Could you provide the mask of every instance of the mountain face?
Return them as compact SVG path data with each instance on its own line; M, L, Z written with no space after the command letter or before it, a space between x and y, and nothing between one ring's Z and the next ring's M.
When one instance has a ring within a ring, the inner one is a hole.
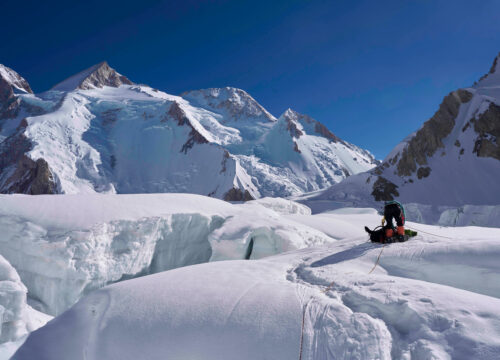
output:
M350 202L358 204L395 199L408 203L459 206L466 205L491 205L500 203L500 53L495 59L490 71L471 87L454 91L446 96L436 112L419 130L409 136L396 146L381 164L368 172L351 177L327 190L316 198Z
M26 80L13 70L1 64L0 65L0 121L5 118L17 116L19 104L16 94L19 93L32 93L32 90Z
M117 87L124 84L129 85L133 85L134 83L124 76L118 73L113 69L104 61L85 70L73 76L54 86L51 90L66 91L71 91L79 89L82 90L86 90L99 88L103 88L104 86Z
M0 102L3 116L0 121L0 193L50 194L55 193L125 193L188 192L211 196L227 200L247 200L264 196L288 196L325 188L352 174L367 170L376 165L376 161L370 153L338 138L323 125L307 116L288 110L277 119L246 92L236 88L208 89L188 92L176 97L144 85L136 85L103 62L73 76L41 94L32 94L27 82L16 74L4 81L6 91Z

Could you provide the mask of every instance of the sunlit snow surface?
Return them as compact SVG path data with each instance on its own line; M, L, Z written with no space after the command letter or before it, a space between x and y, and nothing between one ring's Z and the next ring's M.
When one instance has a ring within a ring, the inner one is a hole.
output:
M329 208L343 206L376 206L372 193L374 183L379 175L397 186L397 200L405 204L411 210L408 214L412 219L421 222L451 226L475 225L500 227L500 193L499 189L500 169L500 161L493 157L479 157L476 148L481 138L474 123L493 104L500 105L500 69L496 73L490 74L472 87L463 89L472 95L470 101L461 104L451 132L442 139L443 146L425 159L425 163L416 164L431 168L430 176L419 178L415 172L408 176L399 175L397 159L401 158L410 140L416 133L411 134L393 149L385 158L385 165L380 167L374 172L367 172L354 175L322 192L307 196L304 203L313 208L313 212L322 211Z
M46 323L52 317L35 310L27 305L26 298L27 290L16 271L0 254L0 359L6 359L10 357L26 338L28 333L35 330Z
M302 212L309 210L302 205L281 199L270 201L264 199L264 206L259 205L259 201L238 205L199 195L175 194L111 195L48 195L42 196L0 195L0 252L15 267L29 291L29 296L36 301L41 310L54 315L59 314L77 301L83 294L112 282L133 277L212 260L245 259L251 242L251 253L247 256L254 259L304 247L329 243L335 241L318 230L285 218L279 213Z
M38 227L47 233L38 246L54 247L62 240L49 237L57 229L66 228L66 239L72 238L77 230L88 233L90 224L99 219L108 224L118 221L133 221L135 226L146 218L171 218L173 213L196 214L207 219L207 224L221 218L207 237L212 253L225 259L243 259L248 251L249 233L255 236L254 251L262 256L289 249L287 253L257 260L235 260L189 266L118 283L91 292L70 309L30 336L14 358L23 359L298 359L302 351L302 359L495 359L500 351L500 284L499 280L500 229L469 227L448 228L411 223L406 225L419 231L419 235L407 242L383 246L367 242L362 225L376 226L381 220L375 209L344 209L312 216L303 206L282 200L265 199L243 205L235 205L197 196L175 195L102 195L85 201L77 197L30 197L43 199L28 206L24 196L5 197L10 216L3 214L1 218L24 224L25 236ZM119 251L111 251L107 240L99 240L101 254L96 264L111 264L108 259L131 250L122 246L137 241L123 226L115 243ZM58 271L70 264L76 265L84 253L50 261L61 266ZM170 240L179 244L199 235L187 225L185 238L178 232ZM199 219L191 223L195 228L211 227ZM32 240L21 245L26 253L37 242ZM88 237L70 240L76 243L91 244ZM48 199L53 201L44 213L42 204ZM101 275L119 267L115 264L101 271ZM268 244L283 246L273 250ZM379 254L381 262L373 268ZM299 238L311 240L297 243ZM51 217L59 210L60 217ZM48 285L51 280L39 279ZM19 235L15 241L24 243Z
M168 192L193 193L222 198L233 188L247 190L252 197L297 195L307 191L319 190L340 181L348 175L372 169L376 163L374 157L367 151L345 142L334 142L311 129L305 129L297 122L303 133L299 139L292 137L285 119L277 120L244 91L232 88L202 90L185 94L185 97L170 95L143 85L123 85L117 88L107 86L89 90L73 90L73 80L66 85L38 95L29 94L19 95L25 105L18 116L5 122L0 130L0 141L13 134L23 118L27 125L22 134L33 144L27 154L32 160L44 159L49 165L57 193L71 194L84 193L149 193ZM207 103L211 91L223 92ZM26 113L25 108L37 108L39 113ZM0 182L7 180L6 171ZM74 78L79 82L83 73Z

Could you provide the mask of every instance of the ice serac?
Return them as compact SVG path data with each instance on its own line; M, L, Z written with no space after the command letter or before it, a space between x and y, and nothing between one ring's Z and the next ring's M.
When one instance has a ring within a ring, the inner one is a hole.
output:
M218 199L190 194L136 194L132 195L98 194L52 196L0 195L0 252L17 270L23 282L29 290L30 299L34 300L40 310L53 315L60 314L77 301L83 295L108 284L131 278L189 265L219 260L238 259L256 259L299 248L332 243L333 239L319 231L288 219L281 214L306 213L308 209L290 201L267 199L261 205L259 200L236 205Z
M316 198L309 199L310 204L316 200L323 201L327 200L352 204L374 205L375 202L396 199L405 203L454 207L458 209L467 205L477 206L484 205L492 206L500 203L500 129L500 84L499 55L495 59L490 71L471 87L456 90L446 96L435 113L421 128L398 144L380 165L368 172L351 177L339 184L334 185Z
M40 313L30 307L27 303L27 289L22 282L17 272L5 259L1 254L0 256L0 358L5 359L10 357L9 349L18 347L17 342L21 342L26 337L28 333L35 330L46 323L50 318L50 316Z
M487 360L496 359L500 350L500 285L499 281L500 229L468 228L446 228L418 225L424 231L409 242L386 245L380 259L380 245L367 243L360 224L378 222L380 218L374 209L348 209L316 215L301 214L300 209L286 206L284 200L274 204L268 199L239 205L243 208L261 202L287 213L296 220L329 230L334 237L346 239L328 245L294 251L254 261L234 260L194 265L118 283L92 292L59 317L31 335L16 355L14 359L126 359L149 358L226 360L231 359L307 359L314 360L337 359L428 359Z
M73 76L54 86L51 90L66 91L70 91L78 89L85 90L100 88L105 86L118 87L121 85L132 85L133 83L126 77L120 74L110 67L106 61L103 61Z

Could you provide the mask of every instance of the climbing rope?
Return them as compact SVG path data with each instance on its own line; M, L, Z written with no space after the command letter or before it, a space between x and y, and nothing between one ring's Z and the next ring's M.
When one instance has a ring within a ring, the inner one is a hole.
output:
M430 235L443 238L450 239L455 239L451 237L448 237L431 233L415 228L405 225L405 227L415 231L424 233Z
M373 267L368 273L369 274L371 274L377 266L379 264L380 258L386 244L384 243L378 256L376 262Z
M333 287L335 283L333 280L330 285L325 289L321 292L325 293L328 292L332 287L333 289Z
M305 321L305 316L307 307L310 301L310 299L303 307L303 312L301 328L301 336L300 341L299 356L299 360L302 360L303 344L304 331Z

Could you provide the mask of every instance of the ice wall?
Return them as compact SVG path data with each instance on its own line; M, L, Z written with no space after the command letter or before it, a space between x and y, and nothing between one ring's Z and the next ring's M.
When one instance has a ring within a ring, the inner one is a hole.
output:
M0 228L5 230L0 233L0 251L17 270L23 282L29 290L28 296L39 310L52 315L58 315L76 302L82 295L111 283L184 266L218 260L251 258L255 259L299 248L333 242L331 238L319 231L287 219L271 208L280 208L282 212L308 211L303 206L290 202L285 208L279 199L274 206L269 198L266 208L258 203L234 205L207 197L176 194L150 195L99 195L92 197L65 195L39 197L5 196L0 199L5 207L0 209ZM252 247L249 255L250 242Z

